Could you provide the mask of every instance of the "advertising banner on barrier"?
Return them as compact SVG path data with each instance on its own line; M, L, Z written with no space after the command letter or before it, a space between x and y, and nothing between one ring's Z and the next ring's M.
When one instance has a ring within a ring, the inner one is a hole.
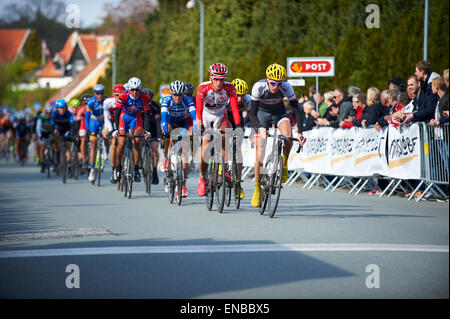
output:
M420 131L417 123L410 126L397 128L392 125L379 131L373 128L334 129L329 127L320 127L304 132L307 141L299 154L296 153L298 143L294 142L288 161L289 170L302 169L307 172L338 176L351 176L358 177L380 175L402 179L421 179ZM244 166L254 166L255 156L255 148L251 148L250 139L245 139L242 146ZM271 150L272 139L267 139L266 159ZM293 129L293 137L298 135Z
M388 139L388 151L387 158L388 170L385 175L395 178L402 179L421 179L421 158L420 146L421 144L419 127L416 123L406 128L389 126Z
M353 168L354 160L354 149L355 133L357 128L354 127L346 130L342 129L336 129L332 131L331 138L329 141L331 150L330 163L330 171L334 172L333 175L351 176L355 173Z
M322 173L326 174L331 173L330 167L331 149L331 144L330 142L332 138L333 128L326 127L319 129L315 129L308 131L304 132L304 136L306 137L307 141L304 145L303 150L300 155L301 162L305 171L312 173Z
M385 128L380 132L374 129L367 129L357 128L354 146L354 156L353 171L355 176L371 176L374 174L384 174L388 168L385 153L386 148L387 128Z

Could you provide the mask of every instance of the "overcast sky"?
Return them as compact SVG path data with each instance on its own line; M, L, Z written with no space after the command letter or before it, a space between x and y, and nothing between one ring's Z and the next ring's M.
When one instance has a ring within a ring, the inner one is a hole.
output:
M102 18L105 14L103 9L105 3L117 4L121 0L63 0L67 5L72 4L78 5L80 12L80 27L83 28L97 26L102 22ZM0 0L0 11L5 6L11 3L21 3L26 1L24 0Z

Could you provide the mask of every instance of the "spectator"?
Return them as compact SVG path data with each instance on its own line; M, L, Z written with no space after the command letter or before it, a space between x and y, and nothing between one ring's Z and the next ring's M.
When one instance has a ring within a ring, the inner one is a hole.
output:
M446 89L446 85L443 77L437 77L432 80L432 89L433 93L439 95L439 100L437 104L435 109L434 118L430 121L430 125L438 125L450 122L448 116L449 106L449 95ZM448 111L445 113L443 112Z
M339 88L336 88L333 93L333 97L335 104L337 104L339 108L339 112L337 120L329 123L329 126L334 127L339 127L340 123L346 119L350 114L353 108L352 103L352 96L348 97L345 97L345 93L343 89Z
M375 87L370 87L367 91L367 111L368 113L366 117L367 121L365 123L366 127L374 125L380 117L384 117L387 113L387 108L381 103L380 98L380 91Z
M354 126L353 122L355 119L359 119L362 115L362 110L359 106L358 99L358 95L356 95L352 97L352 106L353 108L348 117L344 120L339 123L340 128L350 128Z
M449 86L449 69L445 69L443 72L443 76L444 80L447 90L448 90Z
M325 114L325 113L328 107L328 105L325 100L324 94L320 91L318 91L318 93L313 97L315 97L315 101L318 105L318 111L321 117L322 116Z
M361 93L361 92L360 88L354 86L350 86L348 89L348 95L352 97L354 97Z
M306 101L303 106L304 111L305 115L303 123L303 131L307 131L312 129L315 125L315 120L316 120L312 114L313 110L314 112L315 107L314 103L310 101Z
M387 90L383 90L380 95L380 100L381 104L385 107L389 107Z
M433 93L439 95L439 100L436 106L435 111L434 119L430 119L430 126L438 126L449 122L449 95L446 90L446 86L445 81L443 77L437 77L432 80L432 89ZM441 162L444 168L445 174L447 177L449 173L449 166L448 162L449 156L449 152L448 141L445 140L441 134L434 133L433 139L437 145L437 148L441 157ZM432 178L439 170L439 166L431 167ZM446 192L448 195L448 183L446 186Z
M331 105L334 104L333 97L333 91L329 91L324 94L324 99L327 105L327 109L323 111L323 113L320 112L320 110L319 108L320 117L324 117L325 115L325 114Z
M308 100L314 103L314 97L316 93L316 86L310 86L309 89L309 96Z
M403 91L403 81L402 79L398 77L393 77L395 78L388 80L389 88L390 89L398 89L399 91Z
M418 107L416 112L406 114L404 122L408 123L412 121L427 121L433 118L434 114L435 107L438 100L438 95L433 93L431 87L431 80L440 75L431 71L431 65L425 61L421 61L416 64L415 70L415 74L417 78L421 83L420 93L418 99Z
M402 108L402 104L401 106L398 99L399 97L399 93L400 93L398 89L392 89L382 92L382 97L386 91L387 97L388 114L378 119L376 125L375 125L378 130L382 127L388 126L390 123L396 126L400 125L398 120L393 121L393 114L401 110Z
M407 84L407 93L410 100L408 104L404 106L403 110L405 114L406 113L410 113L413 112L417 110L418 102L418 96L420 88L420 80L419 82L415 75L411 75L408 79Z
M361 111L361 113L360 117L353 120L352 124L355 126L361 127L366 127L368 126L367 121L368 123L371 114L371 110L370 109L367 105L367 95L363 93L358 95L357 100L358 106Z

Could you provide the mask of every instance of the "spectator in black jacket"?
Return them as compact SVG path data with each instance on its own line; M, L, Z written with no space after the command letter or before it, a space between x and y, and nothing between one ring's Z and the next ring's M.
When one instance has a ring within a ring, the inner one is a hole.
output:
M367 117L366 126L371 126L376 124L378 119L383 117L388 114L388 109L381 103L380 98L380 91L375 87L370 87L367 91L367 103L368 113ZM387 99L386 102L387 104Z
M403 110L405 114L406 113L411 113L415 111L417 111L418 103L418 97L420 89L420 82L416 77L415 75L411 75L408 79L407 84L407 93L410 100L408 104L404 106Z
M433 118L434 114L434 110L438 99L438 95L432 93L431 83L432 79L440 75L431 71L431 65L425 61L421 61L416 64L415 70L415 74L417 78L421 83L420 93L418 99L418 108L416 112L406 114L404 122L408 123L412 121L424 121L426 122Z

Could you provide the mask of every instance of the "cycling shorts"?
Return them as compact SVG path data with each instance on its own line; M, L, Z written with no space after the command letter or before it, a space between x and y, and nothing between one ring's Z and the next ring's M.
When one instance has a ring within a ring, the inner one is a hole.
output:
M96 135L103 130L104 126L104 121L94 120L96 119L90 118L89 129L90 135Z
M283 107L283 108L278 110L274 112L267 112L262 110L258 110L257 115L258 119L263 127L267 129L270 128L274 123L278 128L281 122L287 121L290 122L288 115L285 108Z
M207 129L209 128L218 129L225 123L229 124L228 123L228 118L226 110L224 108L224 112L218 113L219 114L214 114L204 111L202 115L203 119L203 123L205 128Z
M130 115L126 113L122 112L119 119L119 134L123 135L132 130L136 128L140 128L143 129L143 123L142 119L141 112L139 112L134 116Z

